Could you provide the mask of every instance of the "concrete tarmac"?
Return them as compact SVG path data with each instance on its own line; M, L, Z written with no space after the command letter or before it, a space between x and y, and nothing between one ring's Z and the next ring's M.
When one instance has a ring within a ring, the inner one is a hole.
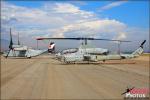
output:
M1 99L123 99L125 95L120 95L125 91L127 87L143 88L149 88L149 56L142 56L138 58L131 60L125 60L109 61L90 64L74 64L66 65L48 56L40 56L30 59L21 59L17 58L17 59L10 58L6 59L1 56Z

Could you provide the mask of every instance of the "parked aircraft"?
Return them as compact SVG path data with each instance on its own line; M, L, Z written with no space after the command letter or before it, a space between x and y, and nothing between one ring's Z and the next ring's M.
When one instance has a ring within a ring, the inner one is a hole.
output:
M8 57L22 57L29 58L40 55L41 54L45 52L47 50L35 50L27 46L23 45L21 45L19 39L19 35L18 38L18 44L14 44L12 39L11 28L10 31L10 39L9 50L2 55L7 58Z
M37 40L50 40L54 39L59 40L84 40L84 44L83 44L78 48L76 48L64 50L61 52L56 54L56 57L61 61L67 63L73 63L82 61L95 62L99 61L114 60L129 59L137 57L141 54L143 53L143 46L146 41L146 40L143 41L138 49L133 52L134 53L128 54L123 54L121 53L117 54L113 54L113 55L109 53L108 49L99 48L95 48L89 47L88 43L87 45L87 40L101 40L110 41L127 42L132 42L130 41L126 41L116 40L104 39L88 38L37 38Z

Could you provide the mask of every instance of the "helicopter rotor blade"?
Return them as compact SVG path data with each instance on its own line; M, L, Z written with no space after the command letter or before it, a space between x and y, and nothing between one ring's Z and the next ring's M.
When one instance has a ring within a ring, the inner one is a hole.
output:
M141 43L140 47L144 48L143 47L144 43L145 45L146 40L145 40Z
M120 40L108 39L99 39L95 38L92 40L99 40L108 41L112 41L125 42L132 42L130 41Z
M7 58L11 50L10 48L6 56L6 58Z
M38 38L35 40L47 40L51 39L58 40L97 40L108 41L112 41L125 42L130 42L132 41L128 41L118 40L108 39L94 38L86 38L82 37L79 37L75 38Z

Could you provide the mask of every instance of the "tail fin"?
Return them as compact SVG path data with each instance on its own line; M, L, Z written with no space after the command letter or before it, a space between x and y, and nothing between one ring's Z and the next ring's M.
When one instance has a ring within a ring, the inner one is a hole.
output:
M145 39L141 44L139 48L131 54L134 55L136 57L142 54L144 50L143 51L143 46L146 41Z
M50 42L49 46L48 47L48 52L50 53L54 53L55 51L55 43L54 42Z

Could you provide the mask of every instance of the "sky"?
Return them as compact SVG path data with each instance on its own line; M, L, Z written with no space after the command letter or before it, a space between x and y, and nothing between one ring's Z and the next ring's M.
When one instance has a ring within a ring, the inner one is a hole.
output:
M137 1L110 1L112 0L104 1L84 1L86 0L80 1L23 1L15 1L1 1L1 22L2 26L1 33L1 38L4 39L9 40L9 29L11 26L14 40L16 42L18 31L19 33L20 39L22 43L28 46L36 47L36 38L39 37L86 37L105 38L112 39L127 40L134 41L131 43L122 43L122 50L133 50L138 47L139 43L146 39L148 42L149 40L149 0ZM116 43L111 43L94 41L93 44L100 47L105 47L110 49L114 47L112 44L116 45ZM64 46L73 46L72 44L76 44L74 46L78 46L80 44L70 41L55 41L61 47L64 43ZM40 42L40 46L42 47L47 45L47 42ZM149 45L147 41L146 47L144 47L147 52L149 49Z

